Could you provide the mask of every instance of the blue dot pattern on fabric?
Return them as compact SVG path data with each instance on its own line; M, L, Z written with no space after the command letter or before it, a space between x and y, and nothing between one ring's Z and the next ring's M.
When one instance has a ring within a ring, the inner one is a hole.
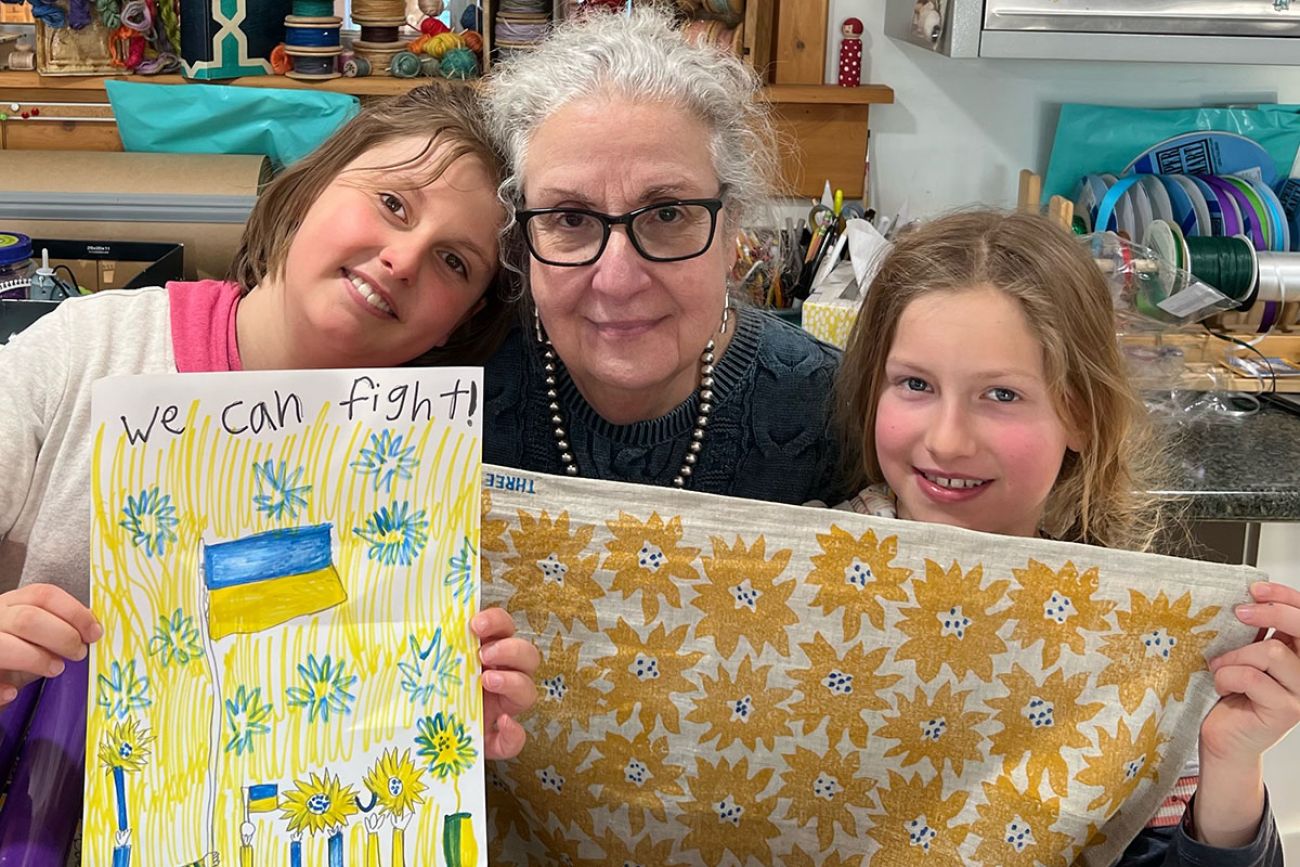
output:
M1051 702L1036 696L1031 698L1023 711L1025 717L1036 728L1052 727L1054 723L1054 706Z
M542 681L548 699L559 701L563 699L567 691L563 674L558 674L550 678L547 678Z
M660 675L657 659L652 657L648 657L642 654L638 654L634 662L630 668L635 677L642 681L658 679Z
M648 542L643 544L638 553L638 562L641 567L652 572L657 572L663 565L666 559L665 555L660 548Z
M841 695L847 695L852 693L853 687L852 688L853 675L835 670L831 670L822 681L822 684L834 694Z
M867 585L874 577L869 567L855 557L845 572L845 577L846 583L859 589L865 589Z

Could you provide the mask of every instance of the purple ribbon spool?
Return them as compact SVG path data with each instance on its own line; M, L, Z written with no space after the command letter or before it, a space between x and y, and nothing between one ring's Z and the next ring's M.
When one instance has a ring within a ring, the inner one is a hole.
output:
M1224 217L1224 236L1243 234L1250 238L1252 244L1257 250L1266 248L1265 242L1248 199L1237 189L1230 184L1214 176L1206 175L1200 178L1213 189L1223 207ZM1235 218L1240 214L1240 224Z
M63 675L28 685L16 701L0 712L0 727L5 739L0 758L10 756L9 786L0 815L0 867L65 867L73 838L82 815L85 755L88 661L68 662ZM11 746L10 737L15 728L22 734L20 718L27 717L25 741ZM30 714L22 714L20 708L25 702Z

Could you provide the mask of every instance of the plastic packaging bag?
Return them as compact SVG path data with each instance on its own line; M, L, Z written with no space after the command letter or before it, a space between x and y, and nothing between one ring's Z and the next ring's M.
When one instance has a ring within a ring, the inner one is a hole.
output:
M359 99L350 95L319 91L204 85L165 85L107 80L105 85L126 151L183 153L260 154L270 158L278 171L309 153L359 111Z
M1300 144L1300 117L1295 106L1262 106L1255 108L1142 109L1065 103L1062 107L1043 189L1044 202L1053 195L1070 196L1079 178L1086 174L1102 172L1122 173L1134 159L1153 146L1179 135L1196 131L1217 131L1238 134L1262 146L1284 178L1289 172ZM1206 164L1207 173L1226 173L1222 167ZM1192 173L1179 168L1171 173ZM1271 185L1277 178L1267 178Z

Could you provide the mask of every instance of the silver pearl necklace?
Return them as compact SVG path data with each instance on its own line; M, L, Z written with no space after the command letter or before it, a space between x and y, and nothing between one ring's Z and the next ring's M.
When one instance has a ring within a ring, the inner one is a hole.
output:
M698 390L698 409L684 461L672 483L674 487L684 488L691 476L701 450L712 407L715 340L709 339L700 357L700 382ZM580 474L576 464L560 412L557 377L560 362L549 339L543 336L540 322L536 322L537 335L545 347L543 354L546 390L553 433L565 473L572 478ZM725 333L730 313L730 301L728 297L718 333Z

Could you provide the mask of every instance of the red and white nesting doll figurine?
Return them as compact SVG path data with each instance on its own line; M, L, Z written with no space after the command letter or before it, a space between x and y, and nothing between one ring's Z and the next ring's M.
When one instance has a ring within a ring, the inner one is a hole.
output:
M841 28L842 38L839 53L838 84L843 87L856 87L860 85L861 79L862 44L863 23L858 18L850 17L844 21Z

